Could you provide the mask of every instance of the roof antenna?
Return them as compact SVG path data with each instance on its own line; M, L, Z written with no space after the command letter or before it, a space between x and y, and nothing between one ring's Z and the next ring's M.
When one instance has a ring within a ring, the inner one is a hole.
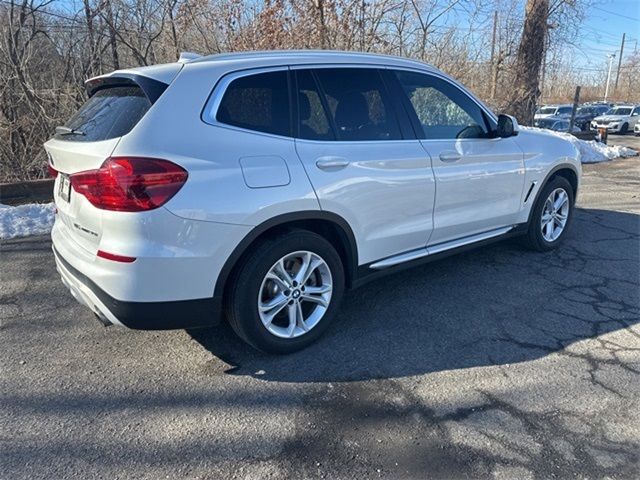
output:
M190 52L181 52L178 61L180 63L187 63L193 60L200 58L202 55L196 53Z

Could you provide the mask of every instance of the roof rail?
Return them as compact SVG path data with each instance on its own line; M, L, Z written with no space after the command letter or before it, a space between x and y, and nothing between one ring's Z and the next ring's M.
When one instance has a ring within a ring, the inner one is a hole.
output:
M181 52L178 61L180 63L187 63L193 60L200 58L202 55L196 53L190 52Z

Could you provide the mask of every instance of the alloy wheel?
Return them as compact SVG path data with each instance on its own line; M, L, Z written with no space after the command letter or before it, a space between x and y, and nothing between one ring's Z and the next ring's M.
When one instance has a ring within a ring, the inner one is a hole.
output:
M544 240L548 242L553 242L557 240L563 232L568 220L570 206L569 201L569 197L566 191L562 188L557 188L551 192L543 207L541 219L541 230Z
M328 265L323 258L313 252L305 251L296 251L281 258L269 269L262 282L258 297L258 310L261 321L267 330L274 335L283 338L295 338L304 335L318 324L328 309L331 299L333 287L332 275Z

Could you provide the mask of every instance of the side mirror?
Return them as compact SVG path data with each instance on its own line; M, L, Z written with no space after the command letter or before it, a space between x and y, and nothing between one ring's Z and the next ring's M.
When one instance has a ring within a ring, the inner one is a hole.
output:
M519 126L517 120L513 116L502 114L498 115L498 121L496 131L496 136L502 138L506 138L518 135L519 130Z

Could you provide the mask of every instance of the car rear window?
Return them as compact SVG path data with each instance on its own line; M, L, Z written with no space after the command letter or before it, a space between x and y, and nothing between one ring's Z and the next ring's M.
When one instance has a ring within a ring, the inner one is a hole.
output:
M85 103L64 126L73 129L73 133L56 133L55 138L62 140L78 142L91 142L105 140L122 136L128 133L146 113L152 104L139 86L114 86L99 90L92 96Z
M261 132L285 136L290 136L290 116L287 72L283 70L240 77L232 81L225 92L216 115L216 120L221 123Z

